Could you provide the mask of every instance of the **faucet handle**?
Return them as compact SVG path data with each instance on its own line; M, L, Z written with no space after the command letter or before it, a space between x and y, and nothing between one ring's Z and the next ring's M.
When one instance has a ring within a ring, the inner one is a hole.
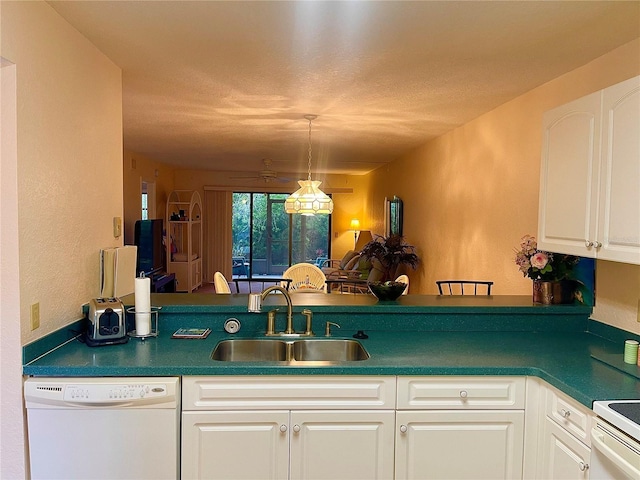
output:
M304 309L300 312L306 317L306 326L304 334L306 336L313 336L314 334L312 330L312 322L313 314L311 310L309 309Z
M327 337L331 336L331 325L332 325L338 328L341 328L339 324L332 322L326 322L325 329L325 336Z
M272 309L274 310L270 310L267 314L267 326L265 334L268 335L274 335L275 333L275 327L276 315L278 311L278 309Z

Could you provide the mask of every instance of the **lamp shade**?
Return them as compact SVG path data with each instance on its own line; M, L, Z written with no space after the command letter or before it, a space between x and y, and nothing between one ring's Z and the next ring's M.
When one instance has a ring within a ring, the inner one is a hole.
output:
M315 215L316 214L331 214L333 210L333 202L331 198L319 189L320 181L305 180L301 180L297 183L301 186L297 191L293 192L285 201L285 212L289 214Z
M354 250L359 252L360 251L361 251L366 244L370 243L373 239L371 231L364 230L359 233L355 246Z
M311 162L312 156L311 133L311 128L312 120L318 117L315 115L304 115L309 123L309 139L308 162L308 179L298 181L300 188L289 196L285 201L285 213L290 214L315 215L316 214L331 214L333 210L333 200L319 188L321 181L311 181Z
M352 219L350 223L350 230L354 230L355 231L360 230L360 223L358 219Z

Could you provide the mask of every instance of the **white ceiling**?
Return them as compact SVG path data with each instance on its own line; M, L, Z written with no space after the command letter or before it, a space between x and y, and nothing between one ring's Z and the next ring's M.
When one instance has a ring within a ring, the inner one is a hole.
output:
M487 1L255 1L49 1L56 10L123 70L124 147L168 164L197 169L232 171L260 171L263 158L270 158L278 172L304 173L307 167L308 127L304 114L317 114L312 133L314 172L363 174L519 95L640 36L640 1Z

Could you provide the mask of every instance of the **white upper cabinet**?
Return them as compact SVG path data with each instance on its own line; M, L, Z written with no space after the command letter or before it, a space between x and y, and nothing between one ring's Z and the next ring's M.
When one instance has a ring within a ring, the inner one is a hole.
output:
M599 228L598 240L602 243L598 258L629 263L640 264L640 76L603 90L603 121L601 153L601 178L600 203L598 220Z
M538 246L542 249L584 256L593 256L594 249L585 247L586 238L595 238L596 234L601 116L601 93L597 92L547 112L543 118L543 144L542 151Z
M556 252L635 264L640 264L640 80L639 76L553 109L544 115L539 214L538 241L539 248Z

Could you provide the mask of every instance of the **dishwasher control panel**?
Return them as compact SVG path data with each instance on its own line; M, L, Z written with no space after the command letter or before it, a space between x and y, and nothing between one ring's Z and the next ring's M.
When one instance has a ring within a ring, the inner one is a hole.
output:
M64 390L63 401L80 402L84 400L91 402L106 402L142 399L146 397L161 397L167 395L167 389L166 385L158 384L99 384L85 385L67 385Z
M64 378L54 378L34 377L26 380L24 387L26 406L30 408L89 408L93 407L102 408L173 408L179 405L180 397L180 379L176 377L128 377Z

